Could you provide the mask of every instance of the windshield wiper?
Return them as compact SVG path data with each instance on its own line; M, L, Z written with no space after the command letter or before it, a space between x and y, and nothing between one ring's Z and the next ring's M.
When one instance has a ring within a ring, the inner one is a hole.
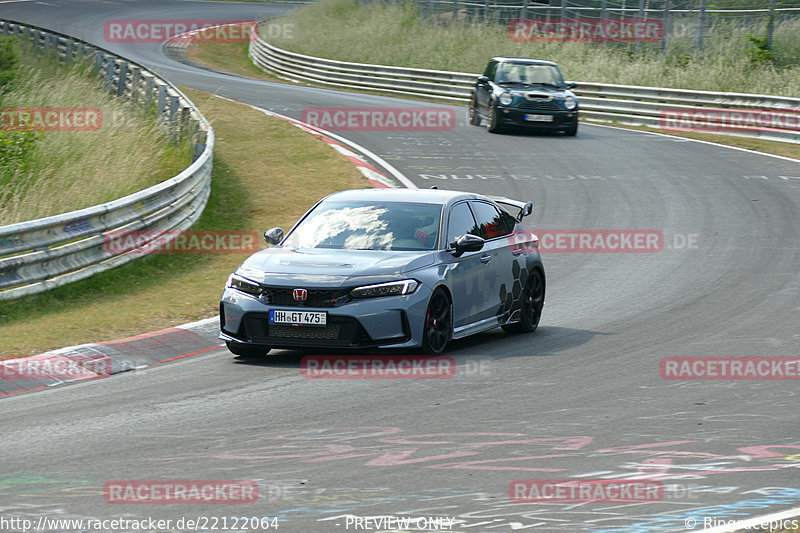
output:
M545 86L552 87L558 89L563 89L566 87L546 82L535 82L537 83L527 84L528 85L532 85Z

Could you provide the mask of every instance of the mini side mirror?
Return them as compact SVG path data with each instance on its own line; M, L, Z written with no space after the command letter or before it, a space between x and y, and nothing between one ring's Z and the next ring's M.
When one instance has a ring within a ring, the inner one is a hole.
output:
M459 257L466 252L473 252L481 250L485 243L484 239L478 236L470 234L466 234L456 238L454 251L452 252L455 257Z
M486 76L482 75L478 77L477 82L480 84L487 83L489 80L490 79Z
M264 234L264 239L267 244L272 245L277 245L282 241L284 237L284 233L282 229L278 227L276 227L266 231Z
M566 85L567 89L574 89L578 87L578 84L574 82L567 82Z

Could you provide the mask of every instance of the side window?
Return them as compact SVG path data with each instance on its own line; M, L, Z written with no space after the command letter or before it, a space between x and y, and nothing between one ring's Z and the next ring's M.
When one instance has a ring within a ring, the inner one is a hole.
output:
M479 236L487 240L497 237L507 235L512 231L506 226L506 221L496 207L486 202L474 201L472 205L478 225L479 231Z
M484 75L488 77L490 80L494 80L494 78L497 68L498 63L494 61L490 61L485 70Z
M500 212L502 220L508 233L512 233L516 226L517 222L516 218L501 208Z
M449 246L454 243L457 238L465 234L470 234L479 235L478 228L467 202L463 202L456 205L451 209L449 219L446 244Z

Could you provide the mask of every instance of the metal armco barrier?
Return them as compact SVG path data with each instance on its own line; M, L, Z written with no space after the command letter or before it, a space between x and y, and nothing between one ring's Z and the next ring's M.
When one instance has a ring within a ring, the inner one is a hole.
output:
M800 144L800 98L778 97L774 96L715 92L578 82L578 88L574 91L580 99L581 113L584 118L599 121L662 128L662 116L669 112L690 111L693 127L704 127L716 133ZM276 73L281 78L297 82L308 82L353 89L370 90L450 101L467 101L478 74L375 65L338 61L304 55L283 50L267 43L254 32L248 55L259 68ZM718 124L695 114L722 108L740 109L794 115L794 119L776 122L780 125L792 124L794 129L769 127L757 123L757 128L743 128L739 131L719 131Z
M48 290L118 266L146 254L132 253L114 254L103 248L106 232L134 230L167 231L188 229L201 215L210 193L214 132L210 124L189 99L170 83L139 65L78 39L37 27L11 21L0 20L0 34L13 35L29 40L35 45L57 53L66 62L88 58L105 80L106 87L116 95L155 108L158 122L178 135L196 136L199 154L191 165L176 176L144 190L107 203L67 213L0 227L0 300L11 299Z

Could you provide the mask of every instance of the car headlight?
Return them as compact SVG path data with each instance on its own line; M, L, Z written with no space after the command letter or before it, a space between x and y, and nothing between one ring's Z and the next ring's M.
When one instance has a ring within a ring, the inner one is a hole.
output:
M227 280L226 287L235 289L250 295L258 296L262 294L262 289L259 284L255 282L232 273Z
M354 298L369 298L389 296L404 295L413 293L419 285L418 281L411 279L397 281L363 286L355 288L350 292L350 296Z
M566 96L565 101L564 99L564 104L567 110L574 110L578 105L577 99L575 97L571 96Z
M513 98L510 93L504 92L499 97L499 103L502 105L507 106L511 104L513 100Z

